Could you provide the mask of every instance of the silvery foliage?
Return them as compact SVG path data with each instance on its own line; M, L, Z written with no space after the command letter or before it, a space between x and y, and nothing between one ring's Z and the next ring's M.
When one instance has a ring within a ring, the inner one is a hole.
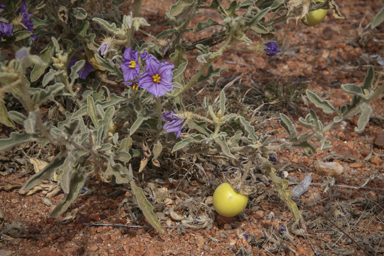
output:
M167 147L170 152L182 151L187 154L218 153L236 161L239 154L247 155L252 163L263 165L282 198L298 221L300 214L296 205L291 199L292 192L287 190L288 182L275 175L271 164L266 157L269 153L287 148L301 147L307 155L312 155L317 148L309 141L314 138L319 142L319 148L324 151L332 146L323 134L354 114L361 114L355 132L361 132L369 120L372 109L368 103L384 91L384 85L373 90L374 70L370 67L363 86L351 84L342 85L342 89L352 96L352 101L337 109L328 101L322 99L310 90L306 92L309 101L326 113L335 114L334 120L326 125L322 123L313 109L306 117L299 119L299 124L309 128L312 133L298 135L294 124L286 115L281 114L281 124L289 135L289 141L271 140L269 135L257 136L253 126L245 118L234 113L228 113L225 91L221 91L217 103L209 104L205 99L200 106L206 109L208 116L200 116L191 109L186 109L183 104L183 96L186 91L203 83L212 83L214 78L220 76L223 68L213 68L212 64L233 42L253 43L246 35L248 31L252 31L261 38L273 30L272 25L286 20L285 0L232 1L228 9L224 8L219 0L214 0L209 7L205 1L181 0L174 4L166 14L170 27L147 42L135 40L133 35L143 26L149 26L144 18L138 17L141 1L136 0L135 13L123 17L117 9L91 17L84 8L84 1L56 1L44 0L35 8L44 10L44 20L34 18L35 36L52 39L39 56L30 54L29 48L23 48L17 52L23 56L7 62L3 57L0 66L0 96L0 122L10 127L23 126L24 132L12 132L9 138L0 139L0 150L6 150L23 143L37 142L43 147L49 144L60 150L45 168L31 177L19 193L26 193L43 180L58 177L65 196L62 202L52 211L51 216L57 216L65 211L80 193L90 175L94 175L103 181L115 184L129 184L147 218L159 231L163 231L143 193L135 184L130 164L133 158L141 158L140 172L151 159L154 166L160 166L159 156ZM173 79L174 89L163 97L154 100L152 95L144 90L126 89L121 96L111 93L105 85L95 89L101 80L112 85L124 80L119 62L123 53L117 49L121 46L133 46L140 52L149 51L158 58L171 57L175 66ZM160 117L161 112L172 110L185 120L184 130L189 134L179 139L163 130L163 121ZM65 119L61 121L43 120L40 115L41 105L54 100L66 106ZM78 73L87 60L97 69L96 78L92 84L90 78L85 81L89 86L80 96L74 86L80 83ZM193 31L187 28L191 20L203 7L217 11L223 19L215 22L212 18L198 24ZM100 46L95 42L96 34L107 33L114 41L116 48L105 58L96 53ZM208 38L194 42L184 42L184 32L197 32L212 26L221 26L221 31ZM184 77L188 62L183 53L198 48L198 60L202 65L189 80ZM25 111L14 111L7 108L6 94L12 94L24 107ZM67 70L68 60L86 46L86 51L77 63ZM238 122L240 129L231 133L223 131L232 122ZM215 52L210 47L219 43L220 47ZM56 34L54 27L60 27L61 34ZM272 19L265 18L268 13L272 13ZM238 189L246 194L240 183Z

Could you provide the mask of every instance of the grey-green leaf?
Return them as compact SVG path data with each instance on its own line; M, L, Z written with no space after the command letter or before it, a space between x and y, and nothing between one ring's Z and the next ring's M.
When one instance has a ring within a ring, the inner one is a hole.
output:
M285 129L289 135L290 137L290 141L294 141L293 142L297 140L297 133L295 128L291 120L285 115L281 113L280 114L281 120L282 120L281 124Z
M94 101L92 97L93 96L88 95L87 100L87 111L96 129L98 128L98 118L96 114L96 110Z
M134 195L137 201L139 207L150 224L160 233L165 233L161 225L154 212L153 211L153 206L149 203L144 194L141 188L137 187L133 179L130 183L133 195Z
M364 83L362 88L364 92L364 89L368 90L370 93L373 87L374 74L374 70L372 66L370 66L368 70L367 74L364 80ZM384 17L384 14L383 15Z
M3 101L0 101L0 123L1 123L9 127L15 128L15 124L12 121L8 116L7 110L5 106Z
M338 112L327 100L323 100L317 95L311 91L307 89L306 92L308 98L316 107L321 108L324 112L329 114L330 113Z
M193 4L194 0L179 0L176 4L172 5L169 12L170 16L174 17L178 15L182 12L184 8Z
M370 116L371 115L373 110L372 109L370 105L366 103L363 103L360 107L362 112L358 120L358 124L356 128L354 129L356 133L358 133L362 132L365 128L366 124L369 122Z
M381 24L384 20L384 7L382 7L382 8L377 14L373 20L371 26L372 29L376 27Z
M80 193L84 186L86 181L86 176L78 170L73 174L70 184L70 186L69 193L65 195L63 201L59 203L51 213L49 216L52 217L56 217L66 211L70 205L70 204L74 202Z
M248 133L248 137L252 140L253 143L256 143L258 141L258 137L256 136L254 128L244 117L240 116L239 119L244 128L247 132Z
M231 152L228 146L224 136L218 136L220 137L215 137L214 139L217 144L221 147L223 153L227 156L231 158L236 159L236 158Z
M54 46L52 42L50 42L46 47L40 54L40 56L42 60L45 64L43 65L35 65L30 75L31 82L35 82L36 81L44 74L45 70L49 65L53 55L54 51Z
M22 133L18 133L12 132L14 133L11 133L10 137L6 139L0 139L0 150L6 150L11 148L22 143L34 141L37 141L39 138L39 136L34 134Z
M52 179L57 168L60 168L63 164L66 158L65 155L58 155L45 167L37 173L32 176L19 191L20 194L24 194L26 193L37 185L39 185L43 179Z

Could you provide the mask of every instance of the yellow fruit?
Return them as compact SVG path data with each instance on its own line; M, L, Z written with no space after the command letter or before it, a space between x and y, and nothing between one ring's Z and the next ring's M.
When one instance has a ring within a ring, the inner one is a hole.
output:
M308 26L314 26L320 24L324 19L327 14L327 10L325 9L317 9L319 10L311 11L309 12L306 17L307 18L307 22L304 17L301 21L304 24ZM316 3L324 2L326 0L317 0Z
M214 193L213 198L213 204L216 211L221 215L227 217L231 217L235 216L239 214L244 210L247 205L248 201L248 197L237 192L233 189L229 183L223 183L217 187Z

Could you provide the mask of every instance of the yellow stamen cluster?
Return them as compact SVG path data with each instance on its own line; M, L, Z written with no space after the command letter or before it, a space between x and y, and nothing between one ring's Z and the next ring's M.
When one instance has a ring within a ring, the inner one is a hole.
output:
M136 63L137 62L133 61L128 62L130 63L129 67L131 68L135 68L136 67Z
M132 89L134 90L138 90L138 86L135 82L135 84L133 84Z
M161 78L160 75L157 74L152 77L153 78L153 82L158 83L160 83Z

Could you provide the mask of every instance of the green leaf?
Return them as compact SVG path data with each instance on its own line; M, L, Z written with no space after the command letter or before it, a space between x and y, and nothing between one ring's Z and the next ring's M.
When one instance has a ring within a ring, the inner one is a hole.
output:
M62 154L56 156L49 164L37 173L32 176L19 191L20 194L26 194L26 193L37 185L39 185L43 179L52 179L54 176L56 169L61 167L64 163L66 158L66 156Z
M133 195L134 195L137 201L139 207L150 224L160 233L165 233L161 225L154 212L153 211L153 206L149 203L144 194L141 188L137 187L133 179L130 183Z
M83 68L86 62L87 61L83 60L84 59L78 61L71 67L71 71L70 76L69 76L71 80L70 84L72 87L74 83L79 76L78 72Z
M237 131L228 141L228 146L233 147L237 147L239 142L241 139L243 133L241 132L243 131Z
M250 28L251 27L257 24L271 9L270 7L268 8L267 8L263 10L258 13L251 19L250 20L245 22L245 26Z
M188 138L187 138L180 141L175 144L172 150L172 152L175 152L182 149L187 147L192 143L194 143L194 138L190 138L192 137Z
M115 35L121 33L120 29L118 28L117 27L115 23L110 24L110 23L100 18L93 18L92 20L101 26L106 30L111 33Z
M369 121L371 115L373 111L370 105L366 103L363 103L360 107L362 112L361 113L360 118L359 116L357 127L354 129L356 133L358 133L362 132L365 128L366 125Z
M184 72L188 64L188 61L184 61L186 62L182 62L178 67L178 68L173 71L173 80L175 80L181 76Z
M225 115L226 107L225 108L226 104L226 96L224 90L225 89L221 90L220 95L220 108L221 114L224 116Z
M201 22L197 24L194 30L194 33L196 33L202 30L211 26L218 25L219 25L221 24L215 21L211 18L208 18L208 20L204 22Z
M29 88L28 90L33 94L32 98L35 103L35 104L40 105L43 103L44 103L49 100L52 100L55 96L59 95L57 94L66 86L62 83L56 83L56 84L49 86L48 85L45 89L37 88Z
M128 176L128 172L126 168L120 164L116 164L112 166L112 165L110 162L108 165L107 171L106 169L105 175L107 178L108 179L112 178L113 175L114 179L114 182L116 182L116 184L128 184L129 181Z
M285 129L289 135L290 137L290 141L294 141L293 142L297 140L297 133L295 128L293 124L289 118L285 115L281 113L280 114L281 120L282 120L281 124Z
M48 26L54 23L54 21L50 19L48 14L46 13L44 13L44 20L42 20L33 15L31 18L31 19L33 22L33 28L35 29L41 26ZM37 9L37 6L36 7Z
M160 156L163 149L163 147L159 139L156 144L153 147L153 155L152 162L156 167L160 167L160 165L158 161L157 160L158 157Z
M115 112L115 108L112 106L106 110L106 111L104 116L102 120L98 120L99 123L98 126L102 126L104 130L102 138L104 139L107 138L109 130L110 130L112 122L112 120L114 116ZM99 104L98 106L100 106Z
M193 4L194 0L179 0L176 4L172 5L170 9L169 14L172 17L174 17L178 15L182 12L184 8L189 6Z
M106 60L97 54L94 55L94 56L99 65L103 68L109 71L111 75L115 76L115 81L118 82L119 82L124 80L123 74L120 69L120 65L113 63L111 59Z
M213 133L212 132L208 127L207 129L207 123L204 121L200 121L190 120L192 121L188 122L188 126L190 129L194 129L207 136L209 136Z
M80 37L81 40L85 40L86 44L87 42L87 46L90 50L97 51L98 49L99 48L95 46L95 44L94 40L96 36L93 32L89 36L87 33L89 26L89 21L85 21L82 25L78 30L76 34Z
M373 20L371 26L372 29L376 27L381 24L384 20L384 7L382 7L382 8L377 14Z
M208 66L207 75L203 76L205 75L200 76L198 80L199 83L207 81L209 83L213 83L213 77L218 76L220 76L220 73L227 68L218 68L215 70L214 70L212 65Z
M255 24L257 25L253 25L251 28L251 30L255 32L257 35L261 36L261 35L270 33L270 32L267 28L260 24Z
M258 141L258 137L256 136L254 128L244 117L240 116L239 119L244 128L248 134L248 138L250 138L254 144L255 143Z
M130 134L128 135L132 136L132 134L134 134L141 125L143 122L144 121L150 118L150 116L139 114L138 113L136 121L133 123L130 129Z
M10 13L14 11L15 9L15 7L19 1L17 0L8 0L6 6L6 10Z
M44 87L57 76L58 76L64 72L64 70L56 70L52 68L51 68L48 73L45 74L42 82L42 86Z
M12 121L8 116L7 110L5 106L3 101L0 101L0 123L1 123L9 127L15 128L15 124Z
M80 7L74 7L76 8L72 8L69 12L69 14L73 16L74 17L79 20L83 20L87 18L87 14L86 10Z
M27 38L31 36L32 34L32 33L26 30L20 30L16 32L15 32L13 36L15 37L15 41L19 41Z
M227 144L226 140L224 136L217 136L219 137L215 137L214 140L221 148L223 153L227 156L231 158L236 159L236 158L231 152Z
M12 132L10 135L10 137L6 139L0 139L0 150L6 150L11 148L22 143L30 142L39 140L39 136L34 134L22 133L18 133Z
M322 131L323 127L323 126L316 113L312 108L310 111L310 115L312 119L312 123L314 124L318 131Z
M8 114L9 118L13 121L17 123L22 125L23 123L23 122L28 118L21 113L16 111L9 111Z
M74 156L73 151L69 151L63 165L58 168L59 169L59 173L62 172L61 179L60 177L61 189L62 187L64 193L67 194L70 192L70 184L74 169Z
M160 33L156 36L156 39L160 39L167 36L175 34L178 31L175 29L167 29L169 30L165 30Z
M94 101L92 97L93 96L88 95L87 100L87 111L96 129L98 129L99 128L98 123L98 118L96 114L96 110Z
M77 170L73 175L71 180L70 185L69 193L65 195L63 201L58 204L50 214L49 216L52 217L56 217L66 211L70 205L70 204L74 202L80 193L84 186L86 182L86 177L83 173L79 172L82 170Z
M336 109L326 100L322 100L321 98L311 91L307 89L306 92L308 99L317 107L322 109L323 111L324 112L329 114L334 112L338 113L337 109Z
M374 74L374 70L372 66L370 66L367 73L366 78L365 76L363 87L362 86L363 91L366 90L368 90L368 92L372 92L371 91L373 87ZM383 15L384 17L384 14Z
M307 156L313 156L313 153L316 153L316 148L311 144L305 141L306 142L303 142L299 144L295 145L296 146L301 147L304 151Z
M173 61L176 70L177 68L183 64L183 63L188 62L186 58L184 56L185 50L186 49L180 46L178 44L175 49L175 52L170 55L170 57ZM174 80L175 78L175 70L174 72Z
M44 73L46 69L50 64L54 51L54 46L52 42L50 42L42 52L41 50L40 56L42 60L45 64L43 65L35 65L30 75L31 82L34 82L38 80Z
M341 87L342 90L348 93L355 94L355 95L364 96L363 89L361 86L353 84L342 84Z

